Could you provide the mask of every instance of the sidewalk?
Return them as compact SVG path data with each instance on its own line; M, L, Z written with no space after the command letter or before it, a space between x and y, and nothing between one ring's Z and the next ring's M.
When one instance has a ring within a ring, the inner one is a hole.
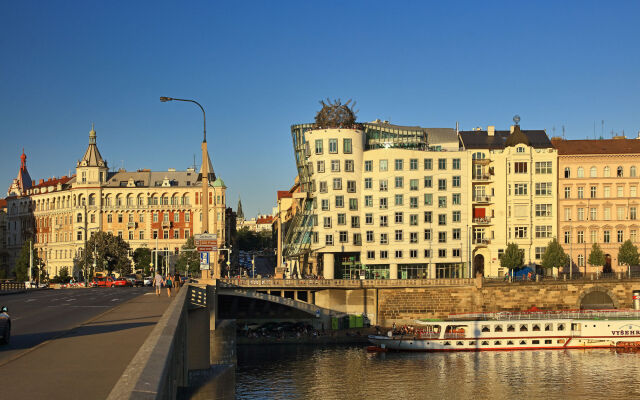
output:
M154 294L141 295L94 318L57 339L42 344L26 354L0 367L0 376L3 382L2 389L2 397L9 399L102 399L106 398L131 360L145 340L174 297L168 298L164 290L159 298Z

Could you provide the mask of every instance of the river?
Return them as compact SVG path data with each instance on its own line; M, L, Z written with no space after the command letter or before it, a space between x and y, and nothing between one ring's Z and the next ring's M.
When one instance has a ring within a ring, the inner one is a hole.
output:
M236 371L236 399L243 399L399 399L523 399L530 398L563 399L571 398L582 399L640 398L640 353L617 353L611 350L526 351L459 353L367 353L364 346L333 346L319 347L300 345L238 345L238 367Z

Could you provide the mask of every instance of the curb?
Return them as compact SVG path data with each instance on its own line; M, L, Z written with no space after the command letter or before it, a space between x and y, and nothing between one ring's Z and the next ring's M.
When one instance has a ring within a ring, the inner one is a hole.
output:
M84 325L92 322L111 312L116 310L120 308L139 297L146 295L144 293L129 300L86 320L44 341L31 348L24 351L4 361L0 362L0 368L24 356L49 343L62 337L63 337Z

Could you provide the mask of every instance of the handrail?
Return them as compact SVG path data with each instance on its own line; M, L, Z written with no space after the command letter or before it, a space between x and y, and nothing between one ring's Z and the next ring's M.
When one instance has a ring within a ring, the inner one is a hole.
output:
M217 284L223 287L245 287L268 288L289 288L293 289L300 288L377 288L400 287L421 287L444 286L466 286L474 284L474 280L466 278L434 279L329 279L270 279L248 278L232 278L230 279L219 279Z
M111 400L132 399L175 399L178 387L187 386L188 382L187 341L187 297L192 285L185 285L178 293L127 367L107 398Z

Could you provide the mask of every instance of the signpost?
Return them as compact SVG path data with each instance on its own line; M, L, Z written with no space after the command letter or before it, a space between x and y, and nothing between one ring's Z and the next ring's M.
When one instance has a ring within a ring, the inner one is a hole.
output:
M210 270L210 261L209 252L217 252L217 234L202 233L204 234L194 234L194 243L197 249L200 254L200 270Z
M200 255L200 269L203 270L208 270L210 269L209 258L209 253L207 252L201 252Z

